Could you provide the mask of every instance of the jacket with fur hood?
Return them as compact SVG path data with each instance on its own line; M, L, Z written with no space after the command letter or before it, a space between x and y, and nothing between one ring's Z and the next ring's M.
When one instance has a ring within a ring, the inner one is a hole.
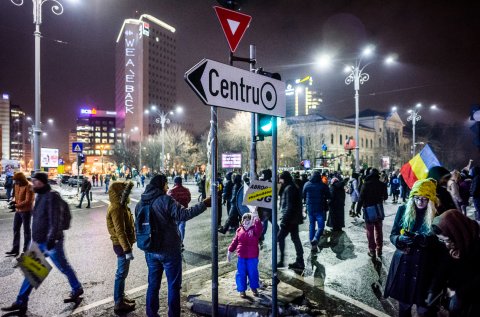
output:
M129 200L128 196L133 186L133 182L123 182L119 181L111 184L108 191L110 204L107 210L107 217L106 215L107 227L114 246L121 246L123 253L127 253L131 252L133 243L136 242L133 216L128 206Z

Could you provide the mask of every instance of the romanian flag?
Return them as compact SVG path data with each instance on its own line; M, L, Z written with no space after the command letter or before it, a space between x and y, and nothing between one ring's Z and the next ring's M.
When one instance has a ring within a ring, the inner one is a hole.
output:
M430 145L425 145L425 147L407 163L401 167L400 173L408 186L412 188L413 184L418 180L424 179L427 177L429 169L435 166L441 166L441 165L437 158L429 146Z

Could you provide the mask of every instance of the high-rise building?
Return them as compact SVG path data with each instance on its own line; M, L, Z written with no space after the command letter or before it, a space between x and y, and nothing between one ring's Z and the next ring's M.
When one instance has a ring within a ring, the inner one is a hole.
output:
M1 149L0 147L1 153L1 159L10 159L10 132L9 134L10 128L10 98L8 94L2 94L0 101L0 127L2 132L1 137Z
M289 117L311 115L315 114L319 114L319 106L323 101L316 91L312 88L313 84L313 80L312 76L307 76L302 79L297 79L293 81L287 81L286 96L286 116Z
M10 159L14 160L23 161L25 160L25 149L26 145L25 128L25 113L20 107L15 105L11 105L10 112L10 127L11 125L10 134Z
M171 111L176 103L176 41L174 36L175 28L150 15L144 14L138 19L128 19L124 21L117 38L116 51L116 88L115 105L117 114L116 123L123 140L129 139L133 141L139 141L149 134L153 134L156 129L154 118L146 115L144 111L154 105L159 111Z
M93 108L89 109L81 109L76 125L76 140L73 140L74 136L70 133L69 138L70 147L69 152L69 158L76 155L72 153L71 142L83 142L83 153L87 156L101 156L103 151L103 155L108 156L113 155L114 147L117 139L116 134L115 121L116 115L116 111L105 111Z

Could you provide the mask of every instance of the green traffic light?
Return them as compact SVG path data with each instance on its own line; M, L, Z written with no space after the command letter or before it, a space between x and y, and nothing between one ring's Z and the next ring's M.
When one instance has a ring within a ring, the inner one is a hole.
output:
M272 123L270 120L270 122L266 124L261 126L261 130L264 132L270 132L272 128Z

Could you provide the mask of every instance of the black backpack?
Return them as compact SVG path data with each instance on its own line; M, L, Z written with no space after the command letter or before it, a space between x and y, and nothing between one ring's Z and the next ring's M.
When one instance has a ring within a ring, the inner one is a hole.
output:
M153 246L153 242L152 235L154 231L153 221L153 217L151 217L152 211L152 205L143 203L135 210L135 228L137 244L138 248L144 251L150 251Z
M60 214L59 228L62 230L67 230L69 229L71 225L71 221L72 217L70 209L68 203L61 197L60 193L59 193L55 191L51 191L52 194L57 196L58 205L59 211L60 209L59 216Z

